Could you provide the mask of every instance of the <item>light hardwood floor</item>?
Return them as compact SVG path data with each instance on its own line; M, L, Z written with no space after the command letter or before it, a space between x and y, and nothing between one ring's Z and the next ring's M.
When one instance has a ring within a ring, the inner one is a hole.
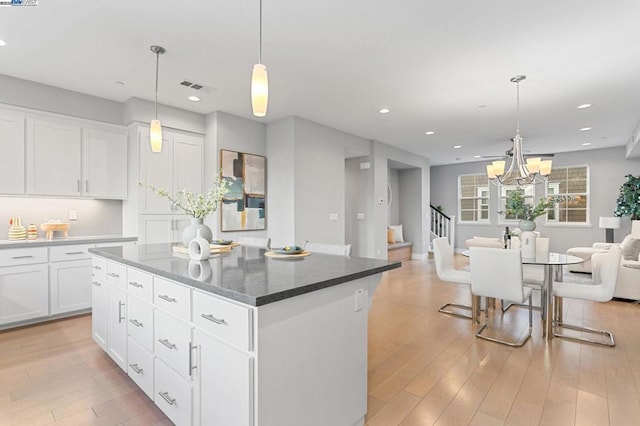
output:
M533 338L521 348L515 349L474 338L475 329L470 321L437 313L438 306L446 302L469 303L468 288L441 283L436 277L432 262L408 261L399 269L386 274L374 296L369 322L369 387L367 426L418 425L500 425L505 424L530 425L638 425L640 419L640 306L619 302L603 304L573 301L565 306L565 316L575 322L588 318L591 325L613 330L618 345L612 349L556 339L548 343L541 338L539 316L535 315ZM91 339L91 316L72 319L0 333L0 425L94 424L105 425L166 425L171 423ZM516 328L526 326L526 309L511 309L501 323ZM458 257L459 267L468 260Z

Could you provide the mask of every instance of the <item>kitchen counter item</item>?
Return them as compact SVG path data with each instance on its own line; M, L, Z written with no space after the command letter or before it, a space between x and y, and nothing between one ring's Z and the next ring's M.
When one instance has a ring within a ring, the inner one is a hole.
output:
M41 229L46 232L46 240L52 240L55 231L59 231L63 232L64 238L69 238L68 233L69 223L41 223Z
M30 224L27 230L27 239L30 240L36 240L38 237L38 230L35 224Z
M8 240L25 240L27 236L26 230L21 224L21 217L12 217L9 222L11 226L10 225L8 236Z

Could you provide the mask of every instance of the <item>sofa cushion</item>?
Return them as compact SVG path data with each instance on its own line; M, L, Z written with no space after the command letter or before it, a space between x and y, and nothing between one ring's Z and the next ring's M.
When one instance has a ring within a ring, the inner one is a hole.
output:
M394 235L394 231L392 229L388 229L387 232L387 242L388 244L392 244L395 243Z
M388 226L388 228L394 231L394 242L404 242L402 225L398 225L396 226Z
M638 260L640 253L640 239L635 239L627 236L620 245L620 247L622 250L622 255L624 260Z

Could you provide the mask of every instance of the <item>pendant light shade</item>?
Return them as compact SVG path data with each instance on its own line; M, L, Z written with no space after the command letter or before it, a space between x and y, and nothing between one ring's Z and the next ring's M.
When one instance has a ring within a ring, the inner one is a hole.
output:
M266 66L259 63L254 65L252 74L251 87L251 97L253 113L255 117L262 117L266 116L268 101L268 78Z
M160 153L162 150L162 129L160 121L158 119L157 109L158 87L159 65L159 55L164 54L166 50L162 46L152 45L150 49L156 56L155 92L155 102L154 106L155 112L155 118L150 123L150 133L149 135L151 151L155 153Z
M268 79L266 66L262 64L261 58L262 40L262 0L260 0L259 19L259 42L258 63L255 64L253 68L251 83L251 98L253 115L257 117L263 117L267 115L268 99Z

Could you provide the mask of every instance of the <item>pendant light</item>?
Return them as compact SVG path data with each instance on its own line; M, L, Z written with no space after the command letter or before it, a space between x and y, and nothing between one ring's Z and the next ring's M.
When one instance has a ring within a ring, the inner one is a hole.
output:
M258 63L255 64L253 68L251 84L251 98L253 115L257 117L262 117L266 116L268 103L268 79L266 66L262 64L261 58L262 42L262 0L260 0L259 33L259 42Z
M159 64L159 55L164 54L166 51L162 46L153 45L149 47L151 51L156 54L156 64L155 87L155 118L150 123L150 140L151 152L158 153L162 151L162 129L161 124L158 118L157 107L158 109L158 86Z

